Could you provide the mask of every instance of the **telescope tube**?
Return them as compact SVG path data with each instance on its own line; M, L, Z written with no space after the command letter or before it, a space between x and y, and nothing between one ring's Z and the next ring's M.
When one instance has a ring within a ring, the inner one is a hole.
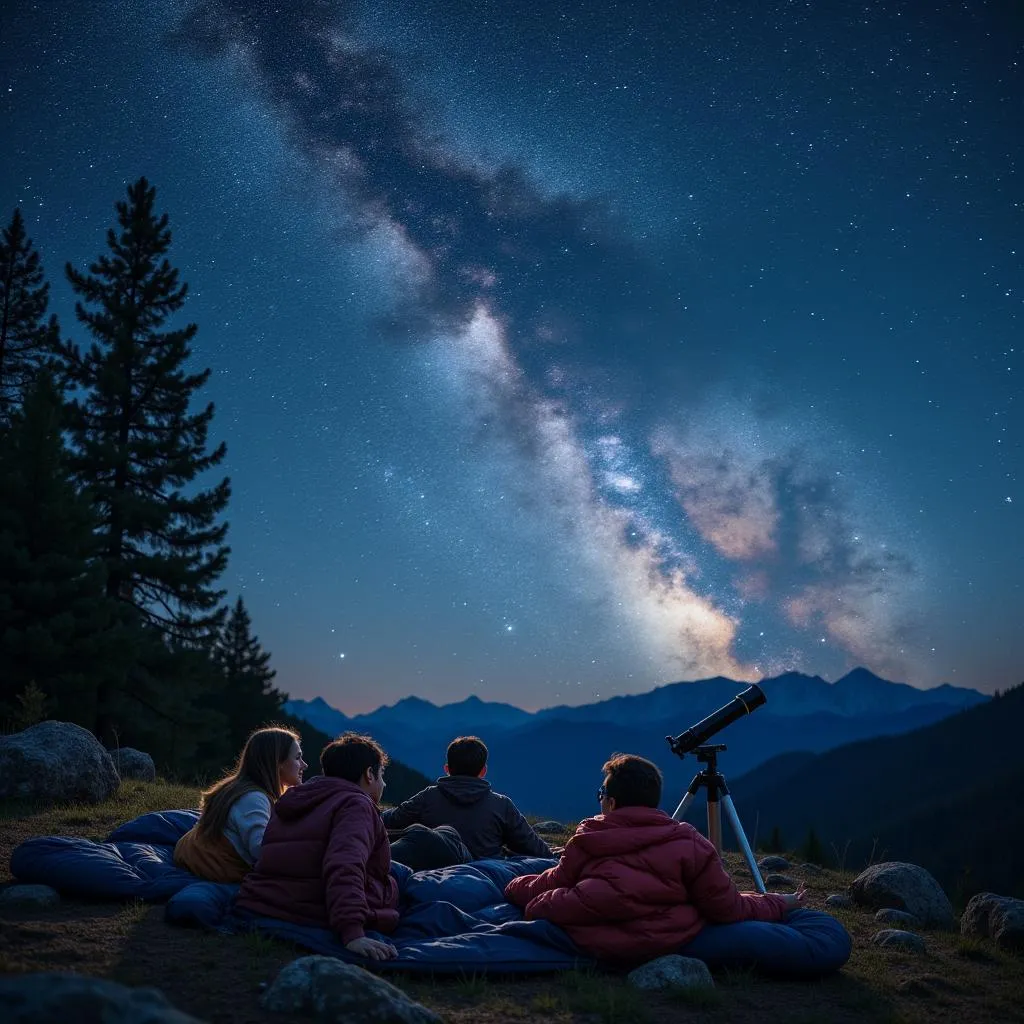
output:
M757 684L752 684L722 707L689 729L675 737L666 737L673 752L681 757L703 744L715 734L745 714L751 713L766 702L767 697Z

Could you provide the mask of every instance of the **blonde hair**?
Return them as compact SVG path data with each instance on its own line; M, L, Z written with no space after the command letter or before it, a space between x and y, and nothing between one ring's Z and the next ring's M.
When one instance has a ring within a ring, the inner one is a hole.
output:
M201 813L197 828L198 833L206 835L222 833L232 807L237 800L248 792L263 791L273 804L283 792L280 776L280 766L288 757L293 745L302 741L300 735L292 729L274 726L256 730L249 737L232 772L227 775L201 794Z

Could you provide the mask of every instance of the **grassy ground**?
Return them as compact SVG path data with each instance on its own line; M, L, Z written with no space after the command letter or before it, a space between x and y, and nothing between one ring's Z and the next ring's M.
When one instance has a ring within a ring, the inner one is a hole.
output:
M680 1020L718 1024L743 1024L765 1020L787 1024L867 1022L938 1024L965 1021L1024 1021L1024 962L985 943L963 941L957 933L925 932L928 951L924 956L876 949L868 942L878 927L868 912L848 911L838 915L854 937L853 957L841 974L817 983L779 983L741 972L716 975L716 991L695 996L639 993L618 977L588 972L569 972L553 977L505 979L480 978L389 978L451 1023L496 1024L500 1021L553 1024L645 1024ZM126 984L158 986L180 1009L216 1024L281 1023L282 1017L264 1012L259 1004L260 987L303 951L259 936L234 937L213 935L165 925L162 907L136 903L118 905L69 901L49 910L5 914L0 921L0 973L58 969L106 977ZM11 881L7 865L14 846L32 835L63 834L101 840L114 826L149 810L195 806L198 792L184 787L128 782L111 801L96 806L70 805L45 809L0 804L0 883ZM821 908L827 894L844 890L852 876L828 872L808 876L809 906ZM749 882L737 858L725 857L741 887Z

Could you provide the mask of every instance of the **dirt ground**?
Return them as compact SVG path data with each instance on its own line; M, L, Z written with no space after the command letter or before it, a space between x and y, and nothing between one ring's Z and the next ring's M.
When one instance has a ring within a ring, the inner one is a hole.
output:
M1003 953L984 943L962 941L955 933L925 932L928 951L924 956L879 950L868 942L878 927L866 911L840 914L854 938L854 954L848 966L835 977L812 983L778 983L744 972L716 975L716 991L696 996L638 993L617 976L583 972L519 979L417 977L388 975L388 979L451 1022L489 1024L508 1020L549 1024L628 1024L679 1020L736 1024L767 1020L795 1024L865 1022L940 1024L967 1021L1024 1022L1024 959ZM93 903L67 900L52 909L4 913L0 920L0 973L59 970L103 977L129 985L158 987L180 1009L212 1024L278 1024L287 1018L262 1010L259 995L281 967L304 952L259 936L223 936L166 925L162 905ZM98 838L140 808L127 802L119 808L79 809L0 818L0 884L10 883L9 858L16 845L30 836L53 833ZM822 907L826 894L844 889L847 879L829 873L808 877L811 907Z

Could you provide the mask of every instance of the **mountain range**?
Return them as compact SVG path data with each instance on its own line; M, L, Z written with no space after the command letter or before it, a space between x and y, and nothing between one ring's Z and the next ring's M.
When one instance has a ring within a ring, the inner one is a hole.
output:
M603 762L615 751L634 752L657 762L666 776L665 808L671 810L699 767L691 757L681 760L671 753L663 737L683 731L735 697L747 684L721 677L699 681L672 683L642 694L618 697L579 707L558 706L534 712L472 696L460 702L439 706L418 697L409 697L369 713L348 717L321 698L289 701L284 709L331 736L350 730L370 733L397 759L426 775L440 775L448 742L459 734L480 734L490 749L488 776L495 788L508 794L527 813L576 820L593 812ZM990 700L977 691L945 685L927 691L885 680L859 667L832 684L819 677L792 672L760 681L768 703L713 737L729 745L719 764L730 780L778 756L794 752L821 753L857 740L904 734Z

